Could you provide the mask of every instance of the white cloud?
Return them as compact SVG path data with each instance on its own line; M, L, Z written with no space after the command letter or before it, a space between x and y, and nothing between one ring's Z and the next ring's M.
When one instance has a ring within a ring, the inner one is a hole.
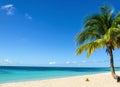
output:
M7 9L13 7L13 5L11 4L7 4L9 5L5 5L0 8L4 9Z
M76 64L78 62L74 61L73 60L72 64Z
M4 59L4 61L2 61L6 64L11 64L12 62L8 59Z
M51 65L57 64L55 63L57 62L53 61L48 63Z
M84 60L80 62L85 63L87 62Z
M75 61L69 62L71 61L66 61L66 64L77 64L77 62Z
M30 15L26 13L25 15L25 19L26 18L30 20L32 20L32 16L30 16Z
M13 4L9 4L7 5L1 6L1 10L7 11L6 12L6 14L9 15L14 15L14 12L15 8Z
M66 61L66 64L70 64L70 62L68 61Z
M2 59L4 60L0 61L0 65L11 65L12 63L13 62L8 59Z

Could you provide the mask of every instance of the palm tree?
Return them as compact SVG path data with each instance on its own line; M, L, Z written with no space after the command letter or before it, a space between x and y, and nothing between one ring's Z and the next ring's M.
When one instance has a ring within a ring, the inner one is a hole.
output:
M76 55L78 55L82 53L83 51L87 51L87 56L89 57L92 53L93 52L97 49L100 48L106 48L106 52L109 54L110 58L110 63L111 71L113 78L117 80L118 83L120 81L120 77L116 75L114 67L113 52L113 50L120 47L120 14L119 12L116 16L113 14L113 10L110 6L106 6L106 5L101 7L101 13L92 15L92 16L87 17L84 23L84 26L82 32L79 32L76 37L76 43L78 47L76 51Z

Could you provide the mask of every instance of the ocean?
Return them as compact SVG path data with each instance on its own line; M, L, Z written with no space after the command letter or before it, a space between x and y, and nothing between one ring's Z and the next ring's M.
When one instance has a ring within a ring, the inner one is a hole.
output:
M97 68L96 66L96 68L90 67L83 67L85 68L77 67L33 67L17 66L0 66L0 83L4 83L15 82L24 81L39 80L47 79L58 78L65 77L74 76L83 75L94 74L108 72L110 71L110 68L105 68L101 67ZM115 67L116 71L120 71L120 68L116 68Z

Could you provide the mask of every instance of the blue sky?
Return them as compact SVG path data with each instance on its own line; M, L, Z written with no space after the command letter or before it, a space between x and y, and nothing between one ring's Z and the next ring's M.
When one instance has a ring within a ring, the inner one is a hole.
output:
M94 52L89 59L87 58L86 57L86 53L84 53L78 56L75 56L76 45L75 44L75 35L81 30L83 26L83 22L86 16L99 12L99 7L104 4L107 3L112 5L115 9L115 13L119 12L120 10L120 5L119 7L120 0L67 0L0 0L0 65L5 65L36 66L62 66L73 67L71 66L78 67L86 67L90 66L94 67L98 66L100 67L109 66L109 57L110 56L105 53L105 49L101 49ZM115 51L114 50L115 66L120 66L119 59L120 53L119 55L119 50Z

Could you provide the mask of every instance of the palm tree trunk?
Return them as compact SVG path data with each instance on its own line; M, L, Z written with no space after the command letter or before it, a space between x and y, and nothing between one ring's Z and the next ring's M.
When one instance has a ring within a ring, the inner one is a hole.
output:
M120 82L120 77L116 75L114 67L114 63L113 56L112 48L109 48L110 60L110 65L111 71L113 78L117 80L117 82Z

